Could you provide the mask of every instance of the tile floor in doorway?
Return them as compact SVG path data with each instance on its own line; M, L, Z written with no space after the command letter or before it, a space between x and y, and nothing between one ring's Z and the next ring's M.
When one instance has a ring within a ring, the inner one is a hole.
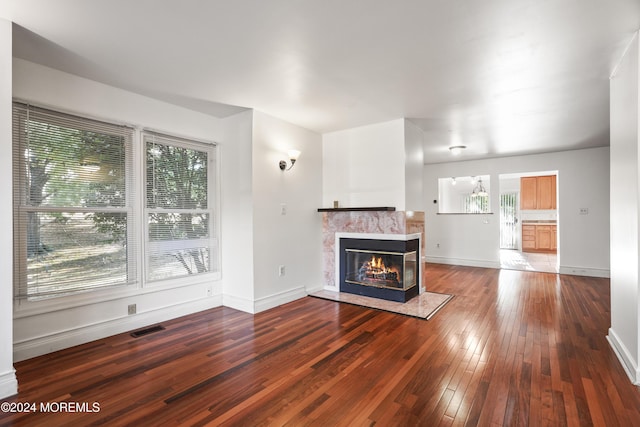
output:
M500 258L501 268L506 269L545 272L558 273L557 260L557 253L541 253L521 252L516 250L500 249Z

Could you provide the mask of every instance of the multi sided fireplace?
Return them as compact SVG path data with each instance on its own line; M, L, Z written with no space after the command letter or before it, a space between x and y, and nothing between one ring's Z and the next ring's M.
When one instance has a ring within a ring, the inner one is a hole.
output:
M405 302L418 295L420 278L419 267L419 239L405 240L363 239L357 238L340 238L340 250L339 267L340 291L355 294L379 298L392 301Z

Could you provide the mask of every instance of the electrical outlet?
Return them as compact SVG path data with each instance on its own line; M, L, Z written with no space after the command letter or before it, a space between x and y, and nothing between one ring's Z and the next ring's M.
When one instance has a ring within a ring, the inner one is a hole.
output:
M283 202L280 206L281 209L280 210L281 215L286 215L287 213L287 205L284 203Z
M589 211L589 209L587 208L580 208L579 211L580 215L588 215Z
M136 314L137 310L137 305L135 304L132 304L128 305L128 315L131 315Z
M436 248L440 248L440 243L436 243Z
M285 267L284 265L280 265L278 271L278 273L280 277L285 276Z

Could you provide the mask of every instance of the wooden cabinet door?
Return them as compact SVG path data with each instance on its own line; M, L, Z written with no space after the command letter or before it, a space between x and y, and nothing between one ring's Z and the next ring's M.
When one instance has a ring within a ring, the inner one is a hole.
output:
M536 226L536 249L541 250L552 250L552 237L551 226Z
M536 250L536 226L530 225L522 225L522 251L532 250Z
M537 179L537 205L536 209L555 209L555 176L538 176Z
M536 204L537 206L537 181L536 177L522 177L521 180L520 190L521 210L528 210L537 209Z
M551 250L557 250L557 226L551 226Z
M553 175L552 178L552 189L551 187L552 195L551 197L552 201L552 205L551 209L556 209L557 207L556 199L557 194L556 193L557 183L557 179L556 175Z

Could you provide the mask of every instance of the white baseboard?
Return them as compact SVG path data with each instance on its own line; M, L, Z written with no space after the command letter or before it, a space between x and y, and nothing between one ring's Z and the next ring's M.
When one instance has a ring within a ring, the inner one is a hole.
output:
M254 301L252 300L227 294L223 294L222 300L223 306L231 308L251 314L255 314Z
M476 267L485 268L500 269L500 262L498 261L479 260L454 258L440 257L426 256L425 259L427 263L434 263L439 264L454 265Z
M11 369L10 371L0 374L0 398L5 398L14 395L18 393L18 385L17 380L14 369Z
M563 266L559 266L559 274L574 275L591 277L610 278L610 269L601 269L581 267Z
M425 256L424 260L429 263L466 266L486 268L493 268L497 269L501 268L499 261L476 260L468 259L451 258L443 257ZM608 269L589 268L585 267L559 266L559 273L561 274L574 275L592 277L610 278L610 270Z
M304 297L308 294L304 287L296 288L256 300L254 305L255 313L258 313Z
M637 363L631 355L626 347L614 331L610 328L606 337L609 343L631 381L635 385L640 385L640 369Z
M14 343L14 361L20 361L84 343L140 328L186 315L223 305L221 295L213 297L164 307L146 312L140 312L134 316L127 316L77 328L58 332L51 334Z
M223 305L232 308L252 314L262 311L305 297L307 293L303 286L254 301L229 295L217 295L213 297L164 307L147 312L140 312L134 316L126 316L68 330L59 331L42 336L14 342L13 350L14 361L20 361L121 333L130 331L161 322ZM13 393L13 385L17 388L17 383L13 384L10 380L0 377L0 392ZM7 382L6 386L2 381Z
M329 289L334 290L338 289L334 286L328 287L329 286L317 285L319 286L311 287L307 287L306 289L306 293L307 295L315 293L320 291Z

